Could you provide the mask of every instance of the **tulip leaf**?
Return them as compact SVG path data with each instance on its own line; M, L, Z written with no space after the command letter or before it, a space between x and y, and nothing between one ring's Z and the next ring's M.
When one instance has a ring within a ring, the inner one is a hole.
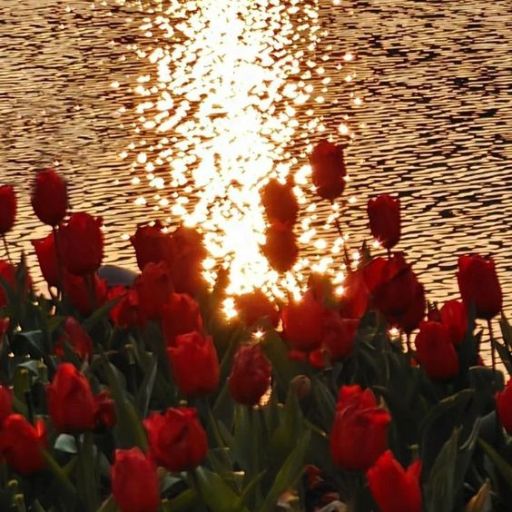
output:
M55 477L60 487L63 491L65 496L69 499L74 499L76 496L76 489L67 476L66 471L62 469L49 452L43 450L43 456L46 462L48 468Z
M504 314L502 313L501 317L499 321L502 334L504 342L508 347L511 351L512 349L512 327L508 321L508 320Z
M93 328L107 316L111 309L119 303L122 297L117 297L102 305L101 307L97 309L82 323L82 327L88 332L90 333Z
M144 418L147 414L156 379L158 366L158 362L155 356L152 356L149 366L145 373L144 378L137 393L136 399L137 409L141 417Z
M507 484L512 490L512 466L489 444L481 438L478 441L478 442L489 458L494 464L499 472L507 483Z
M198 497L196 493L191 489L187 489L181 493L176 497L168 500L164 500L162 504L162 508L164 512L190 512L198 501Z
M97 512L117 512L118 508L116 504L112 495L111 495L104 501L98 509Z
M299 478L304 470L304 461L307 449L308 449L310 440L310 431L306 430L299 439L294 450L288 456L275 477L273 485L269 490L263 504L258 512L272 512L280 496L287 490L291 488Z

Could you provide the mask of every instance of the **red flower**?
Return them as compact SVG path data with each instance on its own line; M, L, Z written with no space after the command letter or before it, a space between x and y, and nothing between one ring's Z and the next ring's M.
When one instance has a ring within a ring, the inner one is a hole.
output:
M272 179L262 188L260 193L263 207L264 207L267 217L270 223L278 222L289 226L293 226L297 220L299 207L291 183L281 184L277 179Z
M505 429L509 434L512 434L512 379L510 379L504 389L496 394L496 409L498 417L501 423Z
M85 278L64 272L64 290L66 295L69 299L73 307L76 308L81 315L87 316L100 307L106 302L107 294L107 285L105 280L99 278L96 274L93 276L94 292L95 298L91 297L91 292L88 284Z
M24 417L18 414L11 414L4 421L2 430L0 433L0 452L13 470L23 475L29 475L43 469L46 466L42 451L46 446L46 430L43 420L38 420L34 426L29 423Z
M341 318L338 314L334 313L329 316L325 326L325 334L323 339L323 343L329 354L332 360L340 360L349 355L352 351L354 346L355 338L359 324L359 319L349 319Z
M390 317L390 322L407 334L409 334L417 328L425 316L426 304L425 292L422 284L416 282L415 291L412 300L408 307L403 314L394 317Z
M377 458L387 449L388 443L387 439L389 426L391 419L389 413L378 405L373 392L369 389L363 390L357 385L343 386L339 393L334 422L330 436L331 455L335 464L346 470L365 470L374 464Z
M381 512L422 512L422 499L420 481L420 476L422 464L419 460L414 462L405 470L395 458L390 450L388 450L380 456L372 467L367 472L367 477L370 490Z
M361 268L347 274L343 284L344 290L340 303L340 312L343 317L350 318L361 318L365 313L368 307L369 301L369 291L365 281L364 274Z
M117 504L121 512L157 512L160 502L159 482L156 467L153 461L148 457L138 448L133 448L128 450L116 450L115 455L115 461L112 467L112 493Z
M327 311L323 304L316 299L310 290L304 296L300 302L290 303L283 308L281 316L283 324L283 337L293 349L306 352L319 348L324 336L324 323L327 315Z
M172 280L176 292L181 293L196 294L204 285L204 281L202 277L202 262L207 254L203 244L203 236L196 229L180 227L171 234L172 258L168 264L171 272Z
M383 194L375 198L370 199L367 206L370 228L373 237L379 241L383 248L390 249L396 245L400 238L400 202L398 198L396 199L387 194Z
M462 298L467 308L469 308L474 305L477 318L489 320L498 314L502 308L502 292L496 271L493 259L490 257L482 257L478 255L464 255L459 257L458 262L458 270L457 275L458 283Z
M71 348L80 358L85 359L91 356L93 349L93 341L89 335L75 318L68 316L64 323L64 333L57 341L54 348L55 354L60 357L63 357L65 353L64 347L66 343L70 345Z
M253 292L237 296L235 299L236 308L242 321L247 327L251 327L260 322L267 322L270 326L275 327L278 325L279 319L279 312L275 305L270 300L261 290L254 290Z
M275 223L268 228L266 232L266 242L262 247L262 251L264 255L273 269L279 272L285 272L290 270L296 262L299 252L295 235L290 227L279 223Z
M229 377L228 384L231 395L236 402L249 406L253 406L258 404L261 398L269 388L271 381L271 365L269 361L262 351L259 344L241 345L235 355L231 372Z
M66 267L72 274L83 276L94 273L100 266L103 256L103 235L101 229L102 222L100 218L95 218L86 213L74 213L60 230L60 240L62 243L62 250L63 260Z
M59 277L57 260L53 233L50 233L44 238L37 240L32 240L32 244L36 253L37 259L43 276L49 286L59 286Z
M148 263L142 272L135 281L134 286L138 296L140 313L145 316L151 319L155 319L159 318L162 308L172 291L172 285L171 276L167 266L163 261L159 263Z
M137 262L140 270L142 271L148 263L158 263L162 261L167 262L171 260L171 252L172 252L170 235L162 231L163 225L158 221L152 226L145 226L141 225L137 227L135 234L129 239L135 249Z
M205 459L208 449L208 443L206 433L198 420L196 410L192 408L179 407L169 409L162 414L153 412L143 423L148 435L150 452L156 463L171 471L176 472L194 469Z
M36 215L42 222L51 226L57 226L65 217L68 206L67 183L54 169L45 169L38 172L33 187L31 200L32 206Z
M168 344L174 344L176 336L194 331L202 332L203 328L203 323L199 306L193 298L186 294L171 293L168 297L167 301L161 309L161 319L163 334Z
M415 339L416 351L416 357L421 366L432 379L446 379L451 378L457 375L459 371L459 360L448 329L445 325L434 321L425 321L420 324L420 330Z
M445 303L439 312L441 321L449 330L452 343L456 345L460 344L464 340L468 325L468 320L466 310L463 303L456 300L452 300Z
M107 293L108 301L120 298L119 302L113 306L109 313L110 319L115 326L122 328L127 328L145 325L145 320L140 311L138 294L136 290L132 288L127 289L126 287L119 285L109 289Z
M108 390L103 390L94 397L95 401L95 421L96 425L106 428L111 428L115 425L117 420L115 406L114 402L112 399Z
M196 331L189 333L180 335L176 337L174 344L168 347L167 351L174 379L178 387L183 394L187 396L196 396L211 393L217 389L219 382L220 372L218 359L216 349L210 336L204 336L200 333Z
M77 370L75 366L69 363L61 363L58 367L52 382L47 388L47 393L48 411L56 428L61 432L75 433L94 429L95 423L96 403L89 382L85 376Z
M17 205L16 195L13 187L9 185L2 185L0 188L0 236L5 234L12 229L15 221Z
M309 158L312 169L312 174L313 182L317 190L317 194L324 199L332 200L341 195L345 187L344 179L346 172L342 147L334 144L326 140L323 140L317 144Z
M11 389L5 386L0 385L0 428L6 418L12 413L12 393Z

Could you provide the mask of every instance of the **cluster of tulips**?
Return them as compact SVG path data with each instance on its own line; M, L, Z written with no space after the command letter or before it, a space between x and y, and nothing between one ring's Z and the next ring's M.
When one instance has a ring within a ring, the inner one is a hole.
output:
M69 212L66 180L49 168L36 173L31 198L34 213L49 229L47 237L32 242L49 293L36 295L24 260L15 265L8 252L8 235L16 220L16 192L11 185L0 186L0 234L5 241L6 259L0 261L0 451L0 510L106 512L207 511L215 512L328 511L434 512L508 510L512 493L512 384L504 385L502 373L496 369L496 350L507 369L512 370L512 330L502 313L502 293L492 258L472 254L459 256L457 277L461 297L440 305L427 303L425 290L403 252L393 252L401 237L400 200L384 194L368 201L369 229L385 254L372 257L364 246L357 266L345 258L345 292L340 299L326 277L312 274L308 290L298 302L276 303L258 290L235 298L239 318L229 322L221 314L227 279L223 270L210 291L200 275L206 254L199 231L181 226L171 232L158 222L139 225L131 239L140 272L130 282L114 283L102 274L104 246L100 220L84 212ZM292 229L300 211L290 182L271 181L262 186L261 195L269 226L263 252L277 272L291 270L299 252ZM322 140L309 157L318 197L334 202L343 192L345 171L342 147ZM492 348L492 367L485 366L479 354L485 326ZM493 321L500 313L501 341L493 335Z

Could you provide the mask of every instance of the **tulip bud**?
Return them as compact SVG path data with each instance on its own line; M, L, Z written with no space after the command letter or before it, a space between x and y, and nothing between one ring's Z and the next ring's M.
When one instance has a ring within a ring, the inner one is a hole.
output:
M299 252L295 235L290 227L281 224L275 223L266 230L266 243L262 247L263 254L267 259L271 267L275 270L282 273L290 270L296 262Z
M400 238L400 201L386 194L370 199L367 206L370 228L372 234L375 239L379 241L381 245L387 249L390 249L396 245Z
M115 455L115 461L112 467L112 493L117 504L121 512L157 512L159 506L160 498L159 483L155 463L138 448L133 448L128 450L116 450Z
M54 351L57 356L62 357L65 355L64 347L67 342L71 348L81 359L85 359L91 356L93 349L93 341L89 335L75 318L71 317L67 317L64 322L64 333L57 341L55 345Z
M32 206L36 215L42 222L51 226L57 226L65 217L68 206L67 186L65 180L57 173L52 169L45 169L38 172L33 187L31 200Z
M235 304L241 320L246 326L250 328L257 324L266 322L273 327L277 326L279 322L279 311L273 302L260 290L255 290L252 292L235 297Z
M270 223L278 222L291 227L296 223L299 208L297 200L293 192L292 184L282 184L275 179L271 179L261 190L261 200L267 216Z
M180 407L167 409L163 414L153 412L143 423L148 435L150 452L156 463L174 472L190 470L195 468L205 459L208 449L208 445L206 433L198 420L196 409Z
M14 224L16 216L17 204L16 195L13 187L9 185L2 185L0 188L0 236L4 235L11 230Z
M35 250L40 269L43 276L49 286L59 286L59 276L54 237L54 233L51 233L44 238L36 240L32 240L32 244Z
M198 303L190 296L186 294L171 293L162 307L160 316L164 338L168 344L173 344L177 335L185 334L194 331L202 332L203 328L203 323Z
M341 195L345 187L344 179L346 172L342 147L327 141L323 140L316 145L309 158L312 169L312 178L318 195L325 199L332 200Z
M464 339L468 326L468 322L467 313L463 303L456 300L452 300L445 303L439 312L441 322L446 326L449 331L452 343L456 345L460 344Z
M171 261L171 240L169 234L162 232L163 226L158 220L153 226L146 226L142 225L138 226L136 232L130 239L135 250L138 267L142 272L148 263L155 263Z
M271 365L268 359L263 353L259 344L253 344L251 345L244 345L239 348L235 355L231 372L229 377L228 384L231 395L236 402L249 406L257 405L270 386L271 378Z
M139 308L143 316L152 319L159 319L162 308L168 299L173 287L170 272L164 262L158 263L148 263L142 272L137 278L134 284L134 288L137 293L139 304Z

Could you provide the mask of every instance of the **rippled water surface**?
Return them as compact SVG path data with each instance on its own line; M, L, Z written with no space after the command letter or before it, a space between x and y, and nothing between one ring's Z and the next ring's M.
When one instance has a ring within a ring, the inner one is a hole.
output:
M282 177L295 172L303 218L296 231L303 245L310 247L296 270L299 275L310 268L337 268L340 248L330 207L318 202L309 191L305 154L309 144L325 136L346 142L350 182L340 213L352 249L366 236L364 207L368 196L387 191L401 195L405 215L402 247L415 262L432 300L457 293L454 275L457 254L471 250L495 255L507 297L512 297L512 4L509 0L495 1L373 0L333 1L225 0L157 1L3 0L0 4L0 180L15 183L23 197L35 168L56 165L71 181L73 206L103 215L108 242L107 261L130 265L134 263L127 239L137 222L157 218L206 226L213 269L217 261L232 258L235 291L248 284L278 289L278 281L255 251L264 229L256 189L270 176ZM45 234L45 228L35 225L26 201L22 196L20 218L14 238L20 249L24 240ZM289 286L301 284L288 276Z

